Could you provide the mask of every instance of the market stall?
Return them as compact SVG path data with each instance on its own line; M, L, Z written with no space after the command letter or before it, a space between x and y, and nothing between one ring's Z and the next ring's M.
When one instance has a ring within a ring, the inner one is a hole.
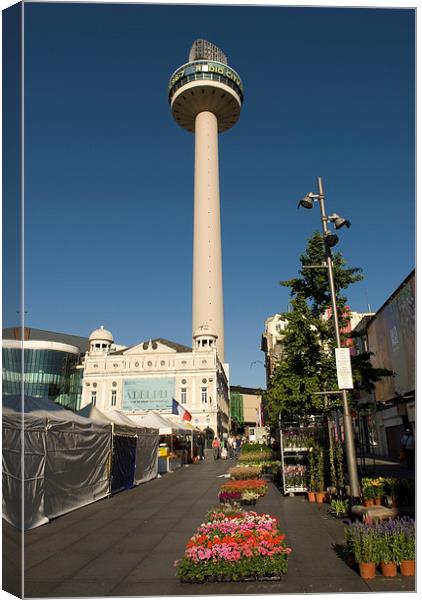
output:
M130 418L140 425L151 427L157 427L159 430L159 438L160 446L159 450L158 469L160 473L171 471L182 466L187 460L188 447L187 436L190 435L190 430L186 427L180 425L172 421L165 416L154 411L149 411L148 414L142 415L130 414Z
M111 427L108 423L95 423L60 407L48 399L25 396L22 404L22 396L3 396L2 445L3 471L3 517L13 526L27 530L41 525L56 517L105 497L109 494ZM22 433L24 441L24 471L22 483Z
M157 477L158 469L159 428L139 424L133 418L122 411L111 409L104 414L113 418L131 427L135 426L137 435L135 468L134 481L135 485L146 482Z
M111 465L110 493L115 493L133 487L135 476L137 435L135 423L129 424L118 415L111 414L107 415L91 404L89 404L77 413L95 423L109 424L112 428L111 453L112 458Z

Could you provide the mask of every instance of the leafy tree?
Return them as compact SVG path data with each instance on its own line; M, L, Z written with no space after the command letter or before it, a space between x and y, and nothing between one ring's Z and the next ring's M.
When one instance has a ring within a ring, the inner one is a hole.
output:
M326 268L313 268L318 265L324 265L326 260L326 252L323 236L317 231L309 241L305 253L300 258L301 266L299 277L280 282L283 286L291 288L291 312L281 315L288 322L284 334L282 359L275 371L265 396L268 417L275 426L280 413L282 420L295 420L326 411L330 412L341 407L341 398L330 395L328 408L324 406L324 395L314 395L315 391L338 390L334 349L336 345L334 320L331 315L331 296ZM341 293L352 284L363 279L360 268L347 268L346 263L340 252L332 253L333 270L336 287L336 299L340 330L344 329L350 319L346 305L348 299ZM392 373L385 369L375 369L370 362L371 353L364 353L352 358L352 367L355 389L353 396L358 397L359 390L372 391L375 382ZM342 334L342 344L347 335Z

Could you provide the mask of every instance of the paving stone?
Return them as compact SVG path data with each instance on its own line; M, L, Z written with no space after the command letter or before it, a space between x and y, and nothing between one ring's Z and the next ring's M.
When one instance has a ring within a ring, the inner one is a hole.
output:
M204 519L209 509L218 504L217 492L224 479L217 477L231 466L230 462L208 460L190 468L180 470L63 516L43 526L25 533L27 565L25 593L27 597L160 596L181 596L212 595L322 593L376 591L381 592L412 591L416 588L414 578L385 578L379 575L369 583L362 580L356 570L347 566L342 557L344 523L329 516L326 505L319 506L309 503L305 496L285 496L270 482L267 495L258 501L256 510L278 517L287 542L294 550L289 559L289 572L278 582L207 583L202 585L184 584L177 579L174 561L181 558L185 544ZM13 549L13 532L9 531L3 550Z

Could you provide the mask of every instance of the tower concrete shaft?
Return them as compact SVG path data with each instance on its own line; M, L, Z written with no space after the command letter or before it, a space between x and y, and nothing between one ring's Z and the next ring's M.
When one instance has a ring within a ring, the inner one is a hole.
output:
M224 327L221 238L218 147L218 134L230 129L239 119L243 98L243 86L239 75L228 65L226 56L220 49L205 40L198 40L193 43L189 56L189 62L178 68L171 77L168 89L170 104L173 116L178 124L185 129L195 134L194 231L192 333L193 340L200 328L205 327L217 336L216 345L220 361L224 363Z
M220 360L224 363L224 324L221 239L218 148L218 119L212 112L202 111L195 118L195 163L193 271L192 326L193 335L202 325L207 324L217 336L216 346Z

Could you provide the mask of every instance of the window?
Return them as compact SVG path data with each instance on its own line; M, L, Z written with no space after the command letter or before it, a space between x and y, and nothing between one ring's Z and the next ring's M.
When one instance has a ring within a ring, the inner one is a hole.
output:
M94 406L96 406L97 393L96 391L92 391L91 394L91 404Z
M181 402L182 404L186 404L187 400L187 389L185 388L181 388Z
M117 391L116 390L112 390L111 395L111 405L112 407L116 406Z
M207 389L206 387L202 387L201 390L201 395L202 403L207 403Z

